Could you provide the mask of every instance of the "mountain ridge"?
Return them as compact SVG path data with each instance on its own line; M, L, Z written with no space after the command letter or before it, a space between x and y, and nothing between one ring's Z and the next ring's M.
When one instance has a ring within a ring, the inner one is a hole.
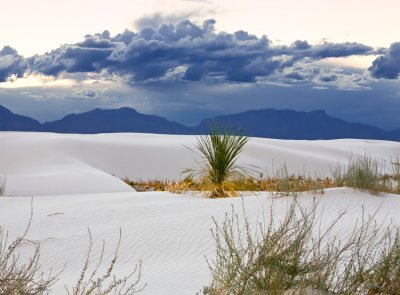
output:
M97 108L90 111L77 114L69 114L58 120L42 123L26 116L15 114L6 108L0 105L0 131L31 131L65 133L78 133L85 134L127 132L168 134L203 134L212 126L216 124L225 126L240 130L241 132L250 136L258 137L284 139L303 139L307 140L348 138L389 140L400 141L400 129L388 131L375 126L361 123L353 123L328 115L325 110L316 110L308 112L301 111L268 109L250 110L238 113L218 116L202 120L197 126L189 127L156 115L143 114L132 108L124 107L117 109L103 109Z

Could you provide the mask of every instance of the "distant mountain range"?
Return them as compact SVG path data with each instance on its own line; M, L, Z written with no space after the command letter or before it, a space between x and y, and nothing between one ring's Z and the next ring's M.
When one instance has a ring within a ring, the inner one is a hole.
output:
M15 114L3 106L0 106L0 131L29 131L88 134L99 133L130 132L168 134L202 134L215 124L221 125L237 129L250 136L258 137L284 139L331 139L346 138L375 139L400 141L400 129L388 131L367 124L353 123L329 116L325 111L321 110L307 112L288 110L265 109L248 111L230 115L226 115L204 120L196 127L188 127L158 116L142 114L131 108L109 109L96 109L84 113L68 115L61 119L56 121L41 123L31 118Z
M0 131L36 131L40 130L42 126L41 126L40 122L28 117L15 114L6 108L0 105Z

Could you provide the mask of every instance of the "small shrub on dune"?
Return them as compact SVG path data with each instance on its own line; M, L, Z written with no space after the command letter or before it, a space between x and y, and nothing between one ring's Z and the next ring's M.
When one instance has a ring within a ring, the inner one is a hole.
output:
M388 229L383 235L381 226L376 224L373 216L366 217L363 213L361 221L353 229L347 238L340 241L333 237L332 231L344 214L340 215L323 231L319 228L322 216L317 213L318 203L314 202L310 207L302 207L294 200L281 221L276 220L271 206L269 217L256 227L251 226L245 213L243 218L238 216L234 211L226 216L222 224L215 222L215 227L212 232L216 245L216 258L209 265L212 275L211 284L202 290L203 294L222 295L234 294L241 295L271 294L275 295L288 294L357 294L361 295L374 294L398 294L400 278L400 244L398 231L393 240L391 238L395 229Z
M278 169L274 177L267 182L268 190L273 191L275 196L296 196L299 192L309 191L315 194L320 194L324 193L324 188L328 188L332 186L332 182L328 179L324 179L307 177L303 175L290 174L285 163L280 169Z
M145 288L145 285L141 286L139 284L141 277L141 262L138 263L130 273L122 277L118 277L113 273L118 257L118 253L121 242L121 230L113 258L110 262L106 271L101 274L99 270L102 265L105 246L105 242L103 242L103 246L101 252L100 257L94 269L90 270L90 262L93 243L91 234L89 230L89 236L90 240L85 262L78 280L72 288L65 287L68 295L96 295L119 294L130 295L137 294Z
M209 191L208 196L212 198L221 198L231 196L236 196L238 188L237 184L247 179L251 174L251 170L236 164L238 157L249 140L249 137L238 134L226 128L219 127L210 130L209 134L197 137L197 141L196 150L200 153L201 159L196 169L188 169L184 171L187 175L197 186L202 191Z
M25 232L19 237L12 241L8 241L8 233L4 231L4 228L0 227L0 295L43 295L51 293L51 287L59 280L61 272L54 274L50 272L46 275L43 270L43 266L39 264L40 252L40 242L29 241L26 237L29 230L32 218L32 210L31 217ZM146 285L140 285L141 275L141 262L138 263L129 274L118 278L114 273L121 241L121 231L114 255L110 263L106 264L107 268L102 274L99 270L103 266L103 259L105 243L103 241L103 247L98 261L93 269L91 266L91 255L93 244L91 235L89 231L90 242L85 262L79 277L74 286L70 288L65 286L66 294L71 295L105 295L118 294L131 295L136 294L143 290ZM32 251L30 256L27 261L21 261L20 256L21 249Z
M398 194L400 194L400 159L396 157L391 163L392 171L392 179L390 179L391 183L393 187L393 193Z
M36 242L25 239L29 230L32 218L32 215L24 233L19 237L12 241L8 241L8 233L0 225L0 294L9 295L38 295L47 294L50 288L58 279L57 275L49 274L45 275L39 262L40 254L40 244ZM28 261L21 262L19 252L23 246L25 250L33 251Z
M389 193L400 194L400 165L397 159L392 163L392 170L390 174L384 174L379 167L384 165L379 165L378 161L365 154L364 155L350 158L348 166L344 168L338 163L331 171L333 178L333 182L335 186L340 187L345 186L369 191L374 193L385 192Z
M6 185L6 178L1 176L0 177L0 196L4 196L3 195L5 191Z
M364 154L363 156L359 156L355 158L351 158L344 179L346 186L377 192L381 190L381 177L382 173L379 172L377 160L373 159L369 155Z
M392 241L392 235L388 235L388 239L386 240L379 260L374 267L374 271L370 273L368 278L369 286L369 294L400 294L400 236L398 231L394 236L394 238Z

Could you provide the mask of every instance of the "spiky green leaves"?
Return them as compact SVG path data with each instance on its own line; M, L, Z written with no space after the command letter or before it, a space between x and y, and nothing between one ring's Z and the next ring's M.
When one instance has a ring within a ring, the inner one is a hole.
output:
M237 160L244 147L249 140L249 137L238 134L228 129L219 127L211 129L208 134L197 137L197 142L196 149L200 152L201 160L198 169L190 169L185 171L189 173L190 177L195 179L201 183L202 188L209 191L209 197L224 197L236 195L235 183L250 176L250 171L244 167L237 164Z

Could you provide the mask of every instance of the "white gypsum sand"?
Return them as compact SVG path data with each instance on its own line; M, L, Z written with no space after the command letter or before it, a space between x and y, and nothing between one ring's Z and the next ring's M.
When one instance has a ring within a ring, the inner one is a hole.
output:
M141 259L143 263L143 282L148 284L143 294L194 294L210 281L210 273L204 255L212 260L216 246L209 230L213 227L212 217L222 220L233 204L237 212L241 212L242 198L215 199L160 192L135 193L121 181L118 177L143 178L177 178L183 168L194 167L195 154L184 146L193 148L196 142L195 136L182 136L131 134L67 135L43 133L1 132L0 174L7 176L6 193L9 197L0 197L0 224L8 230L12 239L23 233L29 219L31 200L29 196L33 196L33 220L27 238L41 242L41 263L46 270L51 268L56 271L66 266L52 292L56 295L64 294L64 284L72 286L80 275L89 242L87 227L91 230L94 241L93 266L100 253L102 241L106 241L104 268L112 258L118 238L119 227L122 231L122 244L116 269L118 274L125 275ZM285 162L291 172L319 173L330 176L329 165L333 165L339 160L346 163L350 154L368 154L372 157L389 162L395 155L399 156L400 144L395 142L355 140L309 141L293 141L262 139L252 139L241 156L240 162L270 169L273 160L276 169ZM372 214L379 208L376 218L378 223L400 225L400 197L388 194L377 196L351 189L338 188L326 190L325 194L317 197L323 210L323 225L329 224L345 208L348 212L332 233L341 238L349 233L364 208L367 214ZM247 214L252 222L270 207L271 199L268 193L260 193L243 198ZM277 219L284 215L290 198L279 198L273 201ZM300 203L306 205L312 202L313 196L307 192L299 196ZM30 254L22 249L21 258L26 259Z
M215 251L215 244L209 229L213 227L212 216L221 222L225 213L231 211L231 203L235 206L236 212L241 213L242 198L210 199L160 192L145 192L141 193L88 194L80 195L35 197L33 203L34 212L32 224L27 238L41 242L41 262L47 271L50 267L55 271L65 268L51 294L59 295L64 294L64 284L72 286L79 277L89 242L87 227L91 230L94 241L94 251L92 257L92 267L97 263L103 239L106 243L103 271L112 258L114 249L118 239L119 228L122 228L122 241L116 270L119 275L127 274L140 259L143 261L143 274L142 281L148 284L143 294L194 294L210 281L210 273L205 257L212 259ZM363 192L340 188L326 190L325 194L317 197L320 201L320 209L324 208L323 221L325 226L334 220L342 210L347 209L348 213L338 224L332 233L342 238L349 234L358 217L360 218L363 205L367 214L372 214L379 208L376 218L379 223L400 225L400 197L393 195L376 196ZM0 223L9 230L11 239L22 233L28 221L31 201L29 197L13 198L0 198ZM244 198L246 212L252 222L268 211L271 200L266 192ZM273 201L277 220L285 214L289 198L279 198ZM309 194L302 194L299 199L301 203L306 206L312 202L313 196ZM22 250L22 260L30 255Z

